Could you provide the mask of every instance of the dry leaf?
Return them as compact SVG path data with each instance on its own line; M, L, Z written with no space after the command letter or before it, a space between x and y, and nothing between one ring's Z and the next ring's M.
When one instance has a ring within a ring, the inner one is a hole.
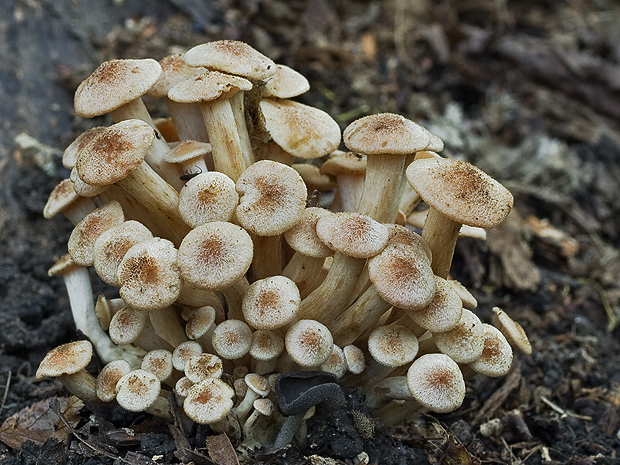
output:
M55 400L58 402L60 411L70 425L76 426L80 418L78 414L84 405L82 401L73 395L69 397L52 397L36 403L21 410L5 420L0 429L0 440L8 446L17 450L25 441L30 440L41 446L49 437L54 437L61 441L65 441L71 433L66 426L50 408L50 403Z
M206 444L209 455L213 461L219 465L239 465L238 457L227 435L225 434L220 434L218 435L208 436L206 439Z

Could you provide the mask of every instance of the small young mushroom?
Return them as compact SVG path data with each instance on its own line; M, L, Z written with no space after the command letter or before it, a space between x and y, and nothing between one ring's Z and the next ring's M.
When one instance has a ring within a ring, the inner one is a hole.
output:
M511 318L507 313L498 307L492 309L494 313L493 318L493 324L500 330L507 340L512 346L517 348L522 352L529 356L532 352L532 347L522 326Z
M245 320L250 326L256 329L271 330L283 327L290 323L295 319L301 299L298 288L292 280L283 276L273 276L255 281L248 289L243 299L242 309Z
M415 360L407 372L408 385L412 395L420 404L434 412L441 413L451 412L461 406L465 395L465 383L461 372L457 364L449 356L442 354L427 354Z
M110 362L103 367L96 378L96 392L99 399L104 402L110 402L116 398L116 387L119 380L131 371L131 367L127 361L121 359Z
M220 378L223 373L223 363L221 359L215 355L206 353L201 353L201 354L190 356L186 363L184 372L187 378L194 383L197 383L208 377Z
M302 94L306 92L310 89L310 85L308 81L302 74L291 68L285 65L277 64L275 67L275 73L267 79L262 90L262 97L267 98L288 99Z
M284 349L284 339L274 331L268 330L257 330L252 333L252 339L249 354L255 361L253 365L253 371L261 375L273 372L275 370L277 357L281 354Z
M332 352L333 348L333 339L330 331L322 324L315 320L301 320L291 326L286 333L285 340L285 345L287 352L294 362L303 367L318 367L326 361Z
M207 378L193 385L188 391L185 399L183 403L183 408L186 414L195 422L201 424L212 424L224 419L233 407L234 390L227 384L219 378Z
M83 218L97 208L92 199L81 196L76 193L73 186L73 182L69 179L64 179L54 188L49 197L43 210L43 216L47 219L54 217L57 213L61 213L71 221L74 225L80 222Z
M340 202L340 208L344 211L354 212L358 210L360 200L363 192L367 161L366 157L362 155L358 155L352 152L344 152L337 150L330 154L330 157L321 165L320 172L334 177L337 181L338 195Z
M120 406L126 410L133 412L137 412L146 411L154 415L171 420L172 416L169 409L168 400L160 396L161 386L160 382L154 374L142 369L138 369L130 372L122 377L117 384L117 391L116 400Z
M354 374L361 374L365 370L366 366L364 352L357 346L352 344L348 344L343 348L343 352L347 366L348 371Z
M235 360L241 358L249 352L252 338L252 331L246 323L240 320L229 319L224 321L215 328L212 337L212 344L214 349L223 359L230 360Z
M481 321L474 313L467 309L463 309L461 317L457 325L453 328L445 332L437 333L433 333L433 338L438 349L443 353L451 357L455 362L463 364L470 363L479 358L484 348L484 336L485 330Z
M342 378L347 370L347 365L343 350L338 346L334 344L332 352L328 358L324 363L320 365L320 370L334 374L338 378Z
M96 380L85 369L92 357L93 353L93 346L88 340L83 340L64 344L49 351L38 367L35 377L39 380L46 378L58 378L61 383L73 394L82 400L90 402L100 402L96 392Z
M170 351L163 349L156 349L148 352L144 357L140 368L149 372L155 375L160 382L163 382L169 378L173 373L172 354Z
M451 285L445 279L435 276L436 286L436 291L431 301L424 308L406 312L408 317L418 325L434 333L439 333L448 331L456 326L460 320L463 311L461 299Z
M513 357L513 352L510 345L500 330L491 325L483 323L484 331L484 347L479 358L467 365L470 368L477 373L490 377L497 377L506 375L511 368Z
M395 368L406 364L412 361L416 357L418 350L418 340L413 332L404 326L391 324L391 325L378 327L371 332L368 341L368 348L371 355L376 361L385 366Z
M235 189L235 183L225 174L217 172L202 172L188 181L179 193L179 212L184 221L193 228L208 222L219 221L232 221L239 201L239 196Z
M176 370L180 371L184 371L187 363L192 356L199 355L203 352L203 348L198 342L194 341L187 341L177 346L174 350L172 360L173 366Z

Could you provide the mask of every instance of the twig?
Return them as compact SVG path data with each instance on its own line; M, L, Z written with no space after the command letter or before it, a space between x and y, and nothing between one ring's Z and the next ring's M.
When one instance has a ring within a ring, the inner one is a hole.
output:
M592 417L589 416L576 414L561 408L561 407L556 404L544 396L542 396L539 398L553 410L557 413L561 415L561 418L567 417L567 416L587 421L591 421Z
M10 368L7 372L7 378L6 383L4 387L4 391L2 399L0 406L0 413L1 413L5 405L8 394L11 381L12 374Z

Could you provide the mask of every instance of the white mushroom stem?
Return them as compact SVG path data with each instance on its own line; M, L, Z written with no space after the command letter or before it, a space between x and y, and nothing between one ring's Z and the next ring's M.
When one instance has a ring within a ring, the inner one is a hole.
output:
M296 283L302 297L305 298L309 292L312 284L320 275L325 259L306 256L296 251L293 256L282 272L282 275L287 277Z
M419 194L407 183L406 183L403 194L400 199L399 205L399 209L403 211L407 217L422 200Z
M188 340L183 327L180 322L176 311L171 307L166 307L149 311L149 315L151 323L156 334L169 343L172 347L176 347L180 344Z
M236 121L230 99L221 98L216 100L208 102L201 102L201 110L211 145L214 164L216 170L225 174L236 182L239 177L248 165L243 150Z
M73 374L66 374L58 376L57 378L70 392L81 400L93 403L99 403L101 402L96 393L96 379L84 369L83 369Z
M431 267L435 275L446 279L449 273L456 243L462 224L452 220L431 207L428 212L422 233L422 237L428 244L432 252L432 262Z
M408 400L413 399L412 395L408 387L406 376L400 376L396 377L388 377L377 383L369 389L365 391L367 405L372 409L382 406L391 400Z
M399 206L399 202L404 186L403 181L406 155L383 155L378 156L368 155L364 188L358 209L359 213L365 214L382 223L393 223L396 218Z
M343 346L353 343L368 328L380 318L391 306L378 295L374 286L370 286L354 303L332 321L328 323L328 327L332 332L336 344Z
M268 360L262 360L252 359L251 364L251 370L256 373L261 375L265 375L271 373L273 373L276 369L278 357L274 357Z
M231 286L221 290L221 292L225 297L227 304L227 319L236 319L245 321L242 311L242 305L243 297L250 285L246 277L242 277L233 283Z
M92 343L102 362L106 364L114 360L124 359L133 367L139 367L141 363L139 356L129 347L122 348L115 345L101 327L95 314L94 298L87 268L75 265L61 272L67 291L76 328L84 334Z
M252 271L254 280L257 280L276 275L280 275L282 271L282 259L281 254L282 234L278 234L273 236L268 236L252 235L254 247L254 255L252 263Z
M321 284L301 302L298 314L298 319L315 319L322 322L328 322L338 315L349 298L350 294L363 270L366 260L352 257L351 257L336 251L333 262L325 278Z
M336 176L338 187L338 194L340 199L342 211L347 211L351 212L358 211L365 183L365 174L353 174L341 173Z
M153 219L167 229L167 235L177 247L190 229L184 222L178 212L178 192L155 172L148 164L142 163L126 177L116 183L125 190L141 204L146 212L150 212Z
M237 128L241 147L246 166L250 166L255 160L250 139L245 116L245 91L238 91L230 100L230 102Z
M176 102L165 96L164 98L168 111L174 122L174 126L181 141L186 140L194 140L202 142L208 142L208 137L204 122L202 118L200 107L197 103L184 103Z

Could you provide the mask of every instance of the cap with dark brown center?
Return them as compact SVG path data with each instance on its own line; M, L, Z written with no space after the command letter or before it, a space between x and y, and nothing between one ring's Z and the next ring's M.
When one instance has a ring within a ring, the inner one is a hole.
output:
M491 377L496 377L503 376L508 373L512 364L513 356L512 348L500 330L491 325L483 323L484 331L484 348L479 358L468 365L472 369L476 372Z
M296 363L303 367L318 367L326 361L332 352L333 348L333 339L329 330L322 324L314 320L300 320L289 328L285 337L285 344L287 352Z
M220 379L211 377L203 380L193 385L189 390L183 404L183 408L186 414L195 422L201 424L211 424L219 421L223 419L233 407L234 390L227 384Z
M448 331L456 326L460 320L462 313L462 303L459 296L449 283L444 279L437 276L433 276L436 282L436 291L431 301L424 307L406 313L418 325L434 333L436 333Z
M368 349L374 359L382 365L390 367L396 367L404 365L412 361L418 353L418 341L414 333L406 327L399 325L389 325L387 326L381 326L372 331L368 339Z
M213 333L212 340L213 348L223 359L232 360L239 359L249 352L251 346L252 332L249 326L244 322L240 320L229 319L224 321L216 327Z
M129 411L136 412L144 411L154 404L159 395L161 387L160 382L154 374L143 369L139 369L130 372L122 377L117 384L117 394L116 399L120 406Z
M225 174L217 172L204 172L189 180L181 190L179 198L179 211L185 222L192 227L196 227L202 224L214 221L230 221L233 216L239 201L239 196L235 189L235 183Z

